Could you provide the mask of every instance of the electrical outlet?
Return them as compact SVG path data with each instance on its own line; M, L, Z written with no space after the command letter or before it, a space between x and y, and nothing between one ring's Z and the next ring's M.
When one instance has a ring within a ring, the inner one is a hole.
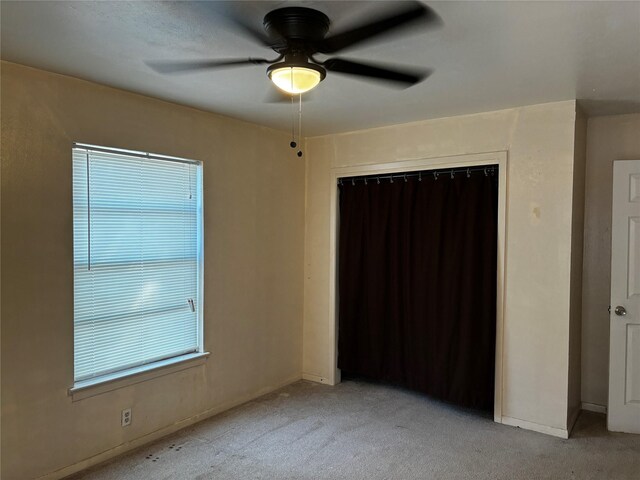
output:
M128 426L131 424L132 418L132 412L131 408L126 409L122 410L121 415L121 426L123 427Z

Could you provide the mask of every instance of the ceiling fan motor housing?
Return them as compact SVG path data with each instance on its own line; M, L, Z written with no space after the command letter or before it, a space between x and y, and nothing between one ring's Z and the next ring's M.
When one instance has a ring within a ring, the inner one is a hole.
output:
M264 18L264 27L269 37L273 40L272 49L284 57L282 62L271 64L267 69L267 74L270 79L274 71L283 68L302 68L314 70L320 74L320 81L326 77L326 70L320 65L309 61L310 57L317 51L312 46L324 39L329 29L330 21L326 15L316 10L302 7L287 7L270 11Z
M323 40L329 30L330 20L326 15L319 11L313 9L301 7L286 7L271 11L264 18L263 25L270 38L274 40L273 49L280 54L295 53L310 55L316 50L309 51L312 45Z

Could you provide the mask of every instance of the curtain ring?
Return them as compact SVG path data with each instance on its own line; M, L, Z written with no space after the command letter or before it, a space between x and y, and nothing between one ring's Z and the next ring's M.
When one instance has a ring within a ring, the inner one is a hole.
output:
M380 180L378 176L377 178L376 176L377 184L380 184Z
M453 179L454 179L454 172L452 169L450 173L450 178Z
M467 178L470 178L471 174L470 175L470 170L468 167L467 172Z
M488 176L487 168L485 166L484 171L484 175L487 176Z
M367 185L368 185L367 178L368 177L364 177L364 184Z
M435 180L438 180L438 177L439 175L437 171L434 171L433 174Z
M355 180L353 177L351 181L353 187L354 185L355 187Z
M393 176L394 175L390 175L390 183L394 183Z
M404 174L404 181L406 184L407 180L407 176L408 175Z
M418 181L421 182L422 178L421 177L421 172L419 172L419 177Z

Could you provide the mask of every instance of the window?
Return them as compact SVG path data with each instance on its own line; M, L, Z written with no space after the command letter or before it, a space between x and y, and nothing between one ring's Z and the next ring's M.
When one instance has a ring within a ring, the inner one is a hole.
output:
M73 149L74 292L74 386L108 380L135 372L142 366L155 366L167 363L167 359L179 360L202 351L202 257L203 243L202 220L202 166L200 162L135 152L76 144Z

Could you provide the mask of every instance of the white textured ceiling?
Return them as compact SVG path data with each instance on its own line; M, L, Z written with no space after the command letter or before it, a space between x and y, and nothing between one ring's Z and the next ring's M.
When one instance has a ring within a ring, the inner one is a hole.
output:
M413 30L407 35L386 37L386 41L362 45L340 54L347 58L435 68L435 73L423 83L403 91L349 77L330 73L304 105L303 135L317 135L447 116L579 98L590 115L640 112L640 2L447 2L427 2L444 20L443 28L424 32ZM332 19L334 32L348 27L373 10L390 6L378 2L266 1L258 2L114 2L4 1L0 2L2 59L69 75L286 130L291 125L290 106L262 102L271 87L262 65L162 77L148 68L144 61L244 57L272 57L272 52L251 42L233 29L220 13L239 10L258 27L266 11L286 5L302 5L323 11Z

